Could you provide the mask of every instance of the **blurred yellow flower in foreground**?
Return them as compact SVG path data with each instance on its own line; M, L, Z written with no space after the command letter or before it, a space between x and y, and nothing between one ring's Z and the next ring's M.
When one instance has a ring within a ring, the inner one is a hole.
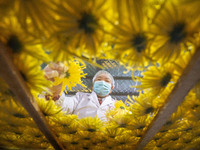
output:
M96 55L101 49L102 44L104 44L104 37L105 33L104 28L108 28L109 26L105 21L104 16L112 17L112 9L109 9L110 5L110 1L102 0L95 1L91 0L79 0L75 1L67 0L65 1L60 1L60 5L58 5L58 10L57 8L56 12L59 16L59 17L55 23L56 24L58 28L55 33L56 37L62 38L59 42L58 40L58 45L61 44L65 44L66 46L65 50L68 51L68 47L72 49L75 53L80 54L81 51L81 56L89 57L96 57Z
M155 19L155 23L154 21L150 29L152 33L156 36L155 40L153 43L152 52L153 56L156 60L160 60L161 63L164 63L170 60L174 60L178 58L183 50L188 48L188 43L193 43L195 33L198 33L200 30L199 25L200 27L200 19L198 14L194 13L193 8L194 7L183 6L179 3L173 2L167 2L164 8L163 8Z
M125 64L132 67L136 68L140 68L148 65L148 63L152 60L150 56L149 50L151 38L148 32L148 25L147 18L144 13L144 7L143 2L145 1L126 1L120 0L122 1L117 1L118 13L119 17L118 22L113 22L116 20L108 20L109 23L112 24L113 28L111 31L107 31L113 36L107 39L109 43L111 48L110 52L114 54L115 56L116 54L115 59L119 60Z
M52 83L44 78L44 73L41 69L40 64L41 66L41 61L39 61L36 59L30 56L26 55L21 55L21 56L15 59L14 62L14 63L18 69L23 79L32 93L35 92L39 94L43 91L46 91L47 89L51 84Z
M0 24L0 33L1 31L0 38L0 42L1 42L6 45L9 49L11 54L15 56L13 57L17 57L22 54L31 55L31 56L43 61L44 62L49 62L50 60L49 56L47 55L40 44L41 43L40 39L38 39L32 34L27 34L24 30L20 25L15 17L11 16L10 18L6 18L1 21Z

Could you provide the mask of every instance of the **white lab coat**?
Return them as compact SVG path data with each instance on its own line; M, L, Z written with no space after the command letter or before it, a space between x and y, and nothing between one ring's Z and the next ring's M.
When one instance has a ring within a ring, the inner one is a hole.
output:
M96 94L94 91L91 93L87 93L77 92L75 96L70 97L66 96L64 92L56 103L59 106L61 106L62 110L68 114L78 114L78 118L90 117L94 117L96 116L102 120L102 121L106 121L107 120L105 115L108 110L114 108L114 99L111 98L111 96L106 96L108 97L104 98L102 104L100 105Z

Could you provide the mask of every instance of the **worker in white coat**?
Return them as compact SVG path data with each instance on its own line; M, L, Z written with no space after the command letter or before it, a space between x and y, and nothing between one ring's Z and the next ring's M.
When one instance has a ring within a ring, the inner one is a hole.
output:
M102 120L105 121L107 120L105 115L108 110L114 108L114 99L111 98L110 94L112 91L114 87L114 79L110 73L104 70L101 70L97 72L93 78L93 89L92 93L89 93L77 92L75 96L70 97L65 94L65 92L62 93L62 94L57 101L56 99L56 105L61 106L62 110L68 114L77 114L79 119L80 118L89 117L94 117L96 116Z

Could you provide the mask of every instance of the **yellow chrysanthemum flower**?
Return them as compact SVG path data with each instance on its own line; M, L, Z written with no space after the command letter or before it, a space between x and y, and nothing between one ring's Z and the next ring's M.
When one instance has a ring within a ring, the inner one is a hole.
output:
M3 127L3 131L2 129L1 134L5 134L9 132L10 133L12 133L21 138L22 137L23 137L24 130L26 129L26 126L22 125L24 126L12 127L7 124L7 127Z
M90 142L85 141L81 141L81 142L78 148L79 149L85 150L92 149L92 146Z
M105 135L106 136L109 138L113 139L117 136L122 135L124 133L124 129L122 128L116 128L112 126L110 128L109 126L104 129Z
M167 139L160 139L162 140L154 141L153 140L146 145L144 149L145 150L153 150L151 149L156 150L169 150L167 149L174 150L178 150L179 148L181 149L179 145L180 144L176 142L178 141L172 142L174 141L170 141ZM174 148L175 147L177 148Z
M194 136L192 140L189 144L188 142L186 149L188 150L193 149L199 149L200 147L200 138L198 137L195 138Z
M23 123L25 122L23 120L23 122L18 120L20 123L19 123L11 122L13 120L9 121L9 119L4 119L7 117L11 117L7 115L2 114L4 113L2 112L0 112L0 128L1 126L0 131L0 133L9 132L14 132L12 133L18 132L16 131L20 128L23 128L24 126L24 124L22 125L21 123ZM26 122L25 124L28 125L30 125ZM34 123L33 121L32 123Z
M158 133L155 134L155 135L151 141L155 141L155 142L161 139L165 134L165 133L158 132ZM149 143L151 143L150 141Z
M142 149L146 150L150 150L155 149L153 150L158 150L160 149L155 146L156 144L157 143L153 140L151 140L151 141L147 143L147 145Z
M15 144L18 148L30 149L30 147L33 149L48 149L46 148L50 147L50 143L49 142L46 138L38 129L34 128L23 128L24 130L22 131L24 131L22 135L21 134L21 139L18 139Z
M133 136L137 138L136 140L138 141L144 134L144 130L143 130L135 129L137 130L133 130L131 134Z
M177 141L170 141L167 143L166 141L166 143L162 145L161 149L168 150L166 149L175 150L184 149L185 147L186 146L181 143Z
M74 49L73 49L68 46L69 41L67 37L64 33L53 33L50 38L49 38L42 43L45 50L48 51L49 55L55 62L58 61L63 61L61 62L68 60L73 60L73 58L74 56L79 57L81 57L81 51L80 53L76 52L75 54Z
M30 55L41 60L45 62L49 62L51 60L42 48L42 47L40 44L40 40L32 35L33 34L26 34L19 24L15 17L10 17L12 18L6 18L0 22L0 30L1 34L0 37L0 41L4 44L10 49L12 54L17 57L21 54L23 53L24 54Z
M11 126L16 127L14 126L19 126L30 125L30 127L33 123L33 127L35 125L33 121L26 110L18 103L17 103L14 101L7 101L2 104L1 103L0 111L1 109L0 114L0 119L6 122Z
M141 90L146 89L147 89L154 95L156 96L164 91L167 86L174 86L175 82L176 84L177 77L174 73L174 68L172 64L166 64L168 65L158 67L154 66L148 67L147 71L142 73L143 77L137 77L138 81L141 82L141 85L135 86Z
M50 125L52 126L55 131L60 133L64 131L65 130L67 129L65 128L69 128L72 123L73 125L73 122L77 121L78 116L76 115L64 115L60 117L57 116L56 118L52 118L52 121Z
M162 149L164 149L166 145L165 144L170 140L166 139L161 139L157 141L156 140L155 147L155 148Z
M39 107L44 116L47 118L59 117L63 115L62 109L55 104L55 101L51 100L47 101L45 99L41 98L37 98L36 100Z
M152 95L148 94L140 94L139 97L133 95L132 98L130 96L126 97L128 98L127 103L131 104L130 105L128 108L128 110L132 113L129 115L136 116L142 116L150 114L152 115L156 112L158 108L154 102L154 97Z
M35 139L38 137L30 137L32 136L26 137L25 134L22 134L15 142L15 146L17 146L19 148L26 149L30 149L30 147L34 149L46 149L50 147L51 147L51 146L47 139L43 136L44 137L37 140ZM26 129L23 131L26 132ZM31 131L34 132L34 130Z
M190 143L185 146L184 144L183 148L185 148L186 150L195 149L199 149L200 147L198 142L195 141L197 140L192 140Z
M84 87L86 86L82 83L81 78L85 77L86 74L83 71L83 70L85 67L85 65L84 64L80 65L79 63L75 61L72 61L68 63L63 64L68 67L68 70L67 71L62 73L59 77L55 77L54 86L56 86L60 84L62 84L62 87L60 95L64 90L67 94L66 85L71 91L71 88L76 86L78 84L83 86Z
M92 148L96 148L101 149L103 146L104 148L108 141L106 138L106 136L103 130L98 132L97 132L94 137L94 138L91 139Z
M181 132L177 132L173 133L172 131L172 133L168 132L169 133L166 133L162 139L165 139L171 141L177 141L182 135L182 133Z
M180 143L183 143L185 146L191 143L194 137L191 133L186 133L180 137Z
M113 150L111 149L115 150L116 149L115 146L116 148L116 143L113 141L108 140L104 143L103 148L106 149L110 149Z
M167 86L161 94L160 92L160 95L156 97L153 98L153 103L156 108L160 108L164 106L165 103L167 98L171 92L173 88L173 86ZM146 90L142 90L145 92L143 93L148 93L149 94L150 93L148 89ZM153 95L151 96L155 96L157 95Z
M128 115L127 114L129 113L124 114L123 112L123 114L119 114L115 115L111 118L109 122L111 126L113 126L117 128L117 127L120 128L128 128L126 127L130 126L130 124L133 118Z
M117 1L118 15L119 17L118 22L108 21L112 24L113 28L111 31L107 31L112 35L112 39L109 37L108 41L110 44L112 48L110 52L117 56L114 58L117 59L131 67L138 68L142 67L147 66L150 61L152 60L149 51L150 44L151 38L148 33L148 25L147 18L145 15L144 5L144 1L143 0L139 1L126 1L120 0L122 1Z
M74 150L79 148L81 141L80 142L80 137L76 136L77 135L72 135L64 134L60 133L62 134L59 134L59 141L63 143L62 144L68 148L69 149L70 149Z
M14 3L14 10L13 8L14 13L21 25L24 30L28 32L36 34L38 32L40 36L49 35L49 32L54 29L55 29L54 23L57 16L55 9L57 9L57 0L53 1L49 1L33 0L26 1L20 0L15 0L11 2ZM30 24L33 27L31 28L30 29Z
M112 9L109 9L110 5L110 1L100 0L101 1L84 0L70 1L72 0L68 0L64 1L60 1L60 5L58 5L57 13L59 16L56 22L54 23L57 25L58 29L55 35L66 38L60 41L66 41L68 46L76 53L77 50L80 55L80 50L82 55L82 56L91 57L91 56L95 56L101 49L100 48L102 44L103 46L104 36L104 28L108 28L108 24L104 21L106 16L112 17ZM61 36L57 35L59 34L63 35ZM66 51L68 50L66 45Z
M6 132L2 134L0 134L0 136L1 142L3 146L7 147L8 146L14 149L14 148L17 149L17 146L15 145L15 141L16 143L18 138L19 140L19 134L18 136L17 134L10 132ZM18 143L19 141L18 139Z
M97 135L96 134L95 132L83 131L82 130L77 133L81 138L82 141L85 142L83 141L88 142Z
M172 131L177 129L180 125L180 122L184 116L184 112L185 113L183 109L180 107L179 106L177 112L173 113L172 115L162 127L159 132L160 133L172 132Z
M114 105L115 105L114 109L111 109L107 111L106 116L108 121L112 120L112 118L116 115L121 115L122 116L128 113L127 106L123 103L124 102L120 100L116 100Z
M196 95L194 91L190 91L187 96L186 96L184 101L181 105L182 107L186 109L186 111L190 111L198 109L200 106L200 100L196 98Z
M185 119L183 119L182 121L181 119L179 126L176 130L179 131L186 133L191 131L197 129L199 125L197 122L189 121Z
M138 117L139 116L132 118L132 120L130 124L127 128L127 129L136 130L136 129L141 130L146 130L146 129L149 125L153 119L153 117L146 116L142 116ZM132 117L131 115L130 117Z
M200 107L197 107L196 109L192 111L191 109L188 114L187 119L193 122L195 122L200 123L197 121L200 121Z
M53 124L50 125L54 128L51 128L56 132L69 135L76 135L79 130L80 130L80 126L79 121L78 119L74 119L78 117L74 115L71 119L69 116L66 118L64 116L59 118L63 118L62 119L57 121L55 125L51 125ZM55 117L55 118L53 118L54 122L56 118L58 118L59 117ZM69 119L65 121L66 120L62 120L65 119ZM71 122L68 121L72 120L71 121Z
M40 64L41 66L41 62L34 58L30 56L24 55L19 55L21 56L16 59L15 59L14 63L19 71L22 77L26 83L28 87L31 91L33 93L35 92L40 94L42 91L46 91L48 89L45 89L51 85L51 84L52 83L44 78L44 73L41 69Z
M183 6L179 3L174 2L170 1L171 2L166 2L165 6L160 12L157 16L151 27L151 31L156 37L151 50L152 50L153 55L156 59L161 61L166 62L169 60L173 60L179 57L184 48L188 49L187 48L187 46L188 42L193 43L194 34L199 32L200 30L199 25L200 27L200 20L198 16L198 14L193 13L193 9L194 8L189 5L185 6Z
M116 139L116 144L117 148L121 149L125 148L126 150L128 146L128 149L131 149L131 146L133 146L138 142L134 139L136 138L134 137L129 134L123 134L125 135L117 136Z
M98 118L97 117L93 118L91 117L88 117L80 119L79 124L80 122L80 129L84 131L94 132L99 131L102 126L103 126L103 122Z
M36 128L28 128L24 130L23 134L23 138L28 142L37 143L41 143L42 140L44 143L45 139L48 144L48 140L46 138L40 130Z
M122 110L127 108L127 107L123 101L122 100L119 100L115 101L115 108L113 109L122 109Z
M196 138L200 138L200 127L199 129L198 127L194 129L189 132L190 133ZM199 122L198 123L199 125Z

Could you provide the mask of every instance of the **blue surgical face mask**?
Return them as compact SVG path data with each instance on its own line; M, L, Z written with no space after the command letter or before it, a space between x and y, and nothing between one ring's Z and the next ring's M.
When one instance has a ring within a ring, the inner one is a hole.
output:
M111 84L104 81L96 81L94 84L94 88L93 86L94 91L98 96L102 96L103 97L109 94L111 90Z

